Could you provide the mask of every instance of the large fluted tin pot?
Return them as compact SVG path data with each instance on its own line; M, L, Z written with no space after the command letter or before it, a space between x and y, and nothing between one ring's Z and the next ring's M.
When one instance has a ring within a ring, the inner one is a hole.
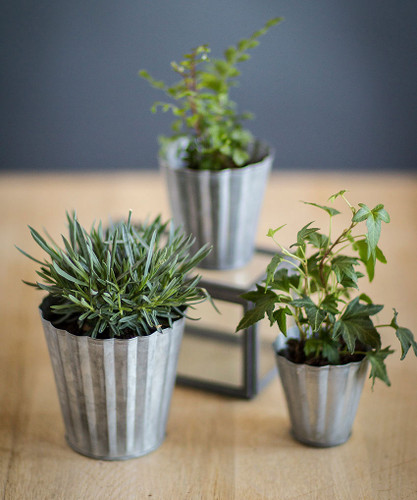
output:
M244 167L217 171L188 169L183 166L182 158L187 144L187 140L179 140L165 147L160 157L160 164L166 177L172 216L176 226L182 226L186 233L192 233L196 239L193 249L196 250L206 243L211 243L214 249L199 266L210 269L231 269L240 267L249 262L254 252L255 240L266 183L273 161L273 156L265 144L255 143L257 150L251 156L260 160Z
M99 340L75 335L56 328L43 315L41 309L41 317L52 364L66 432L66 441L75 451L90 457L107 460L121 460L145 455L159 447L164 439L171 398L175 381L177 364L185 319L176 320L172 327L150 335L126 340L114 339Z
M289 412L293 436L299 441L305 444L318 447L329 447L342 444L349 439L353 423L357 410L368 368L368 362L365 358L361 361L340 365L312 366L304 364L297 364L289 360L283 355L278 353L278 350L274 344L278 369L284 390Z

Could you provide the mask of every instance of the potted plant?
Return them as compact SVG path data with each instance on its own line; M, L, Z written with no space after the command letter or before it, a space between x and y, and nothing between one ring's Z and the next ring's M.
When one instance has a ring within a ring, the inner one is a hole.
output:
M35 229L30 228L31 235L48 256L43 262L19 250L40 265L37 273L43 281L27 284L48 293L40 305L40 313L51 359L66 432L67 443L76 451L87 456L108 460L126 459L143 455L156 449L163 442L175 377L178 357L187 307L205 300L207 296L206 291L198 287L199 276L189 278L189 272L211 251L206 245L191 257L189 253L193 238L171 228L167 235L168 226L159 217L139 225L132 224L130 212L127 219L104 229L100 223L89 231L82 227L74 214L67 215L69 238L62 236L63 245L59 246L49 236L46 240Z
M239 112L230 97L230 89L237 84L239 73L238 65L249 58L248 51L258 45L258 38L266 33L268 29L279 22L282 18L274 18L267 22L263 28L225 50L223 59L210 58L210 48L206 45L200 45L184 56L184 60L179 63L171 62L172 70L181 78L171 86L155 79L144 69L139 72L152 86L164 92L173 102L156 102L151 110L171 111L175 117L172 136L161 138L160 163L167 180L171 208L175 224L196 237L195 249L208 242L213 243L213 252L201 263L202 267L217 269L229 269L242 266L250 260L253 254L257 226L267 177L273 161L272 152L266 144L255 139L250 132L243 127L243 121L252 115Z
M243 296L254 304L240 322L237 329L245 328L268 316L271 326L276 325L287 338L284 344L277 339L275 345L276 359L288 406L294 437L301 442L315 446L333 446L345 442L349 437L369 363L372 381L378 378L390 386L384 359L394 352L390 347L382 347L379 329L385 327L393 329L401 345L403 359L411 346L417 356L417 344L410 329L398 326L396 309L390 324L375 324L372 318L382 310L383 306L374 304L368 295L359 292L358 281L364 276L357 266L361 265L371 282L374 276L376 259L384 264L386 260L378 244L382 224L390 221L389 215L381 203L372 209L361 202L358 207L351 206L343 190L328 199L343 198L351 211L351 219L346 228L335 237L332 233L332 219L341 213L332 207L308 203L327 212L330 218L329 229L324 235L310 222L297 232L297 240L292 246L293 252L285 249L274 237L283 226L268 232L280 249L267 267L265 281ZM365 222L367 230L365 234L354 229ZM287 318L292 318L293 328L287 329Z

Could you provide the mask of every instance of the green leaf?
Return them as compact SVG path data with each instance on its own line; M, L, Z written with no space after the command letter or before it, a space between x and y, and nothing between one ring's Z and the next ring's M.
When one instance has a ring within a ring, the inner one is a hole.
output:
M332 195L328 198L328 201L334 202L337 198L344 195L347 191L348 190L342 190Z
M24 255L33 261L41 265L44 265L45 263L33 257L21 249L17 246L15 244L15 248Z
M315 221L312 221L304 226L297 234L297 243L291 245L291 247L296 246L301 246L304 244L304 240L308 237L313 233L317 232L320 228L312 228L308 227Z
M285 224L283 225L282 225L275 229L271 229L271 227L268 231L267 236L272 238L275 234L277 232L281 229L287 225Z
M330 294L325 296L324 300L321 302L320 306L323 310L333 314L338 314L339 310L338 309L338 302L337 298L334 294Z
M388 377L385 362L384 362L388 355L392 354L394 352L389 346L385 348L375 351L368 351L366 354L367 359L370 361L371 367L370 378L372 378L372 387L374 386L375 380L377 377L389 386L391 385L390 381Z
M361 203L359 205L361 208L354 214L352 218L352 222L358 223L367 220L368 218L371 214L371 210L365 204Z
M329 214L332 217L341 213L337 210L331 207L320 205L316 203L310 202L304 202L302 203L307 204L313 206L314 206L323 210Z
M414 338L413 333L407 328L402 327L398 326L397 319L398 313L394 308L394 315L390 325L395 329L396 336L400 342L402 351L401 360L403 360L409 351L410 347L412 347L415 355L417 356L417 343Z
M338 342L330 338L326 335L320 335L318 338L314 337L308 338L305 343L304 350L305 355L308 357L312 356L314 358L322 358L327 359L330 363L337 364L340 358L339 353L338 346L339 348Z
M367 303L368 304L373 304L373 302L371 298L366 294L365 293L361 293L358 298L363 301Z
M319 330L324 320L327 316L327 312L322 309L317 307L310 298L305 296L304 298L292 300L289 304L295 307L304 309L306 313L308 322L312 329L313 333Z
M265 317L265 314L272 314L275 304L279 299L276 293L270 290L267 290L257 284L257 290L247 292L241 295L243 299L253 302L254 306L246 312L237 326L236 331L247 328L251 326Z
M357 274L353 266L358 264L357 259L353 257L338 255L331 260L331 269L335 272L336 278L339 283L342 283L343 279L345 276L351 280L356 284L357 280Z
M282 267L276 271L274 275L272 280L270 281L269 286L271 289L283 291L289 293L291 285L297 287L299 278L299 276L295 274L291 274L289 277L288 268Z
M265 27L267 29L268 29L277 24L283 21L285 19L282 17L275 17L266 22Z
M354 353L357 340L366 346L378 349L382 346L380 336L369 317L376 314L384 307L380 305L361 304L358 298L354 298L348 305L344 313L334 325L333 333L333 337L337 338L341 335L347 346L350 353Z
M348 305L344 314L343 313L343 317L348 318L354 318L367 317L375 315L379 313L383 309L384 305L368 304L361 304L358 297L354 298Z
M379 220L375 220L372 216L367 219L367 225L368 231L367 235L368 251L368 256L367 254L368 260L371 256L375 262L376 256L375 252L377 244L379 240L381 231L381 223Z
M232 62L234 59L236 55L237 51L235 47L233 46L231 46L227 48L224 53L225 58L228 62Z
M276 321L281 332L285 335L287 334L287 328L286 317L288 313L288 308L279 308L273 312L273 319ZM271 321L271 325L272 327L272 323Z
M267 278L266 279L266 285L267 287L274 278L276 270L278 266L282 260L282 256L280 254L276 254L272 257L271 261L268 265L266 271Z
M86 283L79 280L73 276L72 276L60 268L56 262L53 262L53 267L59 275L72 282L81 286L86 286Z
M318 249L322 249L327 247L329 242L329 238L325 235L317 232L309 234L306 238L306 240L313 246Z
M381 229L381 221L390 222L390 218L388 213L382 204L378 205L371 210L365 204L361 203L359 205L361 208L356 212L352 218L352 222L360 222L366 220L367 230L366 240L368 247L367 259L371 258L374 262L376 258L376 248L380 237Z
M236 328L236 332L245 329L261 320L265 317L266 309L261 307L253 307L246 312L240 321Z
M370 282L373 280L375 272L375 261L373 258L369 258L368 244L366 240L358 240L353 243L353 249L358 251L359 256L360 260L364 263L368 276ZM377 245L375 252L376 259L382 263L386 263L387 261L381 249Z
M402 350L401 360L404 359L408 351L412 345L414 353L417 357L417 345L412 332L408 328L400 327L396 329L396 335L400 342Z

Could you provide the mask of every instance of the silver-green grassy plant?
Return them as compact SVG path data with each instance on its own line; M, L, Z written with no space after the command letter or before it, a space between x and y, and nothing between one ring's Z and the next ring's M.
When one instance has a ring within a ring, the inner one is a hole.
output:
M208 244L193 255L189 254L194 237L187 236L161 220L160 216L139 225L132 224L130 212L126 221L118 222L104 229L101 222L88 231L81 226L75 213L67 214L69 238L62 236L63 246L59 246L46 232L47 240L34 229L29 227L33 239L47 253L47 259L41 261L18 248L25 255L39 264L41 268L36 271L42 281L24 283L49 293L52 304L51 310L56 324L76 323L80 334L100 338L150 335L154 331L172 325L173 321L185 316L187 308L207 299L208 293L198 286L200 275L190 277L189 273L210 251Z

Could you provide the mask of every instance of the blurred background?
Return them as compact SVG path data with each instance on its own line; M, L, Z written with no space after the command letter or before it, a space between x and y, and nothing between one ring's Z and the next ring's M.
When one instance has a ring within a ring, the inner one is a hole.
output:
M51 0L5 0L0 6L0 74L0 169L4 171L103 170L157 168L158 135L169 133L170 115L149 113L151 104L163 96L136 75L143 67L157 78L175 81L169 65L198 44L210 44L214 56L221 56L222 50L261 27L270 17L283 16L286 20L261 39L261 45L252 51L252 59L242 64L241 84L231 95L242 110L252 111L256 118L248 125L255 135L268 141L276 150L275 167L287 169L417 171L417 30L417 0L315 0L210 0L73 0L69 2L55 2Z

